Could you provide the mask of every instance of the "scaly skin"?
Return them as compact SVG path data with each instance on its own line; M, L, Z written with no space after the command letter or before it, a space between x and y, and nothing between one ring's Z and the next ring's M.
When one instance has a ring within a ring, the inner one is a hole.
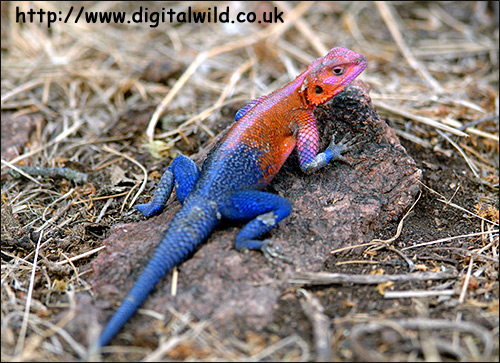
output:
M183 205L182 209L175 215L150 261L127 296L102 332L98 342L100 346L106 345L135 312L158 282L170 269L179 264L212 232L222 218L248 222L237 235L235 245L236 249L259 249L269 258L285 258L281 251L272 247L270 240L257 240L291 213L291 204L285 199L277 195L261 191L275 176L293 149L297 149L301 169L306 173L311 173L319 169L332 160L345 160L341 153L351 149L354 141L335 143L332 136L332 142L324 152L318 154L319 136L313 111L315 107L328 101L340 92L366 68L365 57L346 48L332 48L328 54L315 60L296 79L270 94L254 100L237 112L235 123L209 154L200 171L195 163L185 156L178 156L164 174L151 202L136 206L147 217L161 212L175 185L177 197Z

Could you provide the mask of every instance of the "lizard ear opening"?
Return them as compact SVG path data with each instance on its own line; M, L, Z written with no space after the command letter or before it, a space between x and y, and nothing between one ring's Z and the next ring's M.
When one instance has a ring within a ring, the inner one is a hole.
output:
M345 87L341 84L329 84L325 82L321 81L318 78L314 79L308 79L307 82L304 82L305 87L304 87L306 102L311 106L316 106L324 103L341 91ZM311 86L307 86L308 83Z

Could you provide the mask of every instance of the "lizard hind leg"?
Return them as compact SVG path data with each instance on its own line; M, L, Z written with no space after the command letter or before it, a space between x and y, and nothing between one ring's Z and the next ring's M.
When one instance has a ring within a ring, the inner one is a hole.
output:
M199 178L200 170L197 164L189 158L183 155L178 155L174 160L169 168L173 171L175 180L176 196L182 205L189 194L190 194Z
M272 240L260 240L256 239L269 231L291 213L292 208L290 202L284 198L277 195L265 192L264 191L243 191L232 194L224 205L221 206L220 211L225 218L238 221L249 221L236 236L235 245L236 249L241 250L251 249L252 250L261 250L267 259L274 263L279 263L278 259L284 260L290 263L290 259L286 257L278 247L272 247Z
M193 189L199 177L200 170L196 163L184 155L179 155L174 160L161 177L160 181L155 191L153 198L149 203L136 205L135 207L144 215L148 217L161 213L167 202L175 184L177 198L182 204Z

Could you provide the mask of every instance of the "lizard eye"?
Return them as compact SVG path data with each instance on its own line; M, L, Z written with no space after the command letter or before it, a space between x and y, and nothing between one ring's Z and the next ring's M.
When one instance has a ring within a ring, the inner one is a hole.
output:
M318 94L322 94L323 92L323 88L319 86L316 86L315 89L315 93Z
M332 70L333 74L338 76L343 74L344 72L344 67L338 66L336 68L335 66Z

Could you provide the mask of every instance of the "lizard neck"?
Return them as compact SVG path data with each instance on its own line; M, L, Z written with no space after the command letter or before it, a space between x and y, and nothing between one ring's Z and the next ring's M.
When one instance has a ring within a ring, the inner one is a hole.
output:
M290 107L290 110L294 109L313 110L315 106L310 104L307 100L305 90L307 86L306 81L305 81L310 71L306 70L298 75L294 80L290 82L280 89L282 93L280 93L283 98L289 98L289 105L295 107Z

